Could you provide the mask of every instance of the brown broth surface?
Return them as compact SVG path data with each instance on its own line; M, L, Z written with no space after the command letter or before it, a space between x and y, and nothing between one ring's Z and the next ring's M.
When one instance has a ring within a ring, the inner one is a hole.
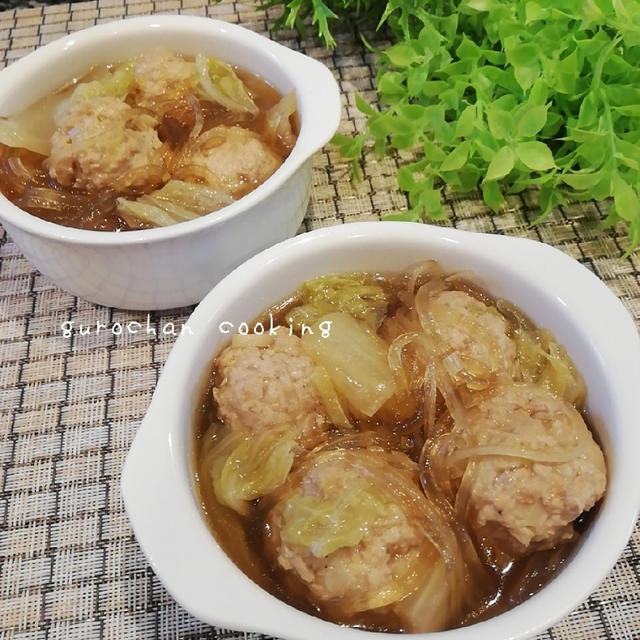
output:
M46 157L29 150L6 146L0 142L0 191L14 204L31 214L53 223L81 229L103 231L125 231L151 227L141 222L135 227L118 215L116 200L119 196L134 197L150 192L156 187L120 193L112 189L94 192L63 186L50 177L46 168ZM289 155L282 146L265 136L265 113L281 99L282 95L262 78L245 69L234 67L237 76L241 79L259 111L255 117L247 114L234 113L212 102L199 100L204 117L203 132L219 125L238 125L255 132L262 137L265 144L283 160ZM105 71L105 67L96 67L80 78L28 108L17 117L45 130L52 127L51 118L39 115L50 101L68 97L77 84L93 80ZM38 208L24 203L21 191L11 177L16 164L22 165L30 175L29 188L52 188L59 196L61 204L56 208ZM174 147L186 139L191 123L180 123L168 112L157 127L160 140ZM245 195L254 188L249 185L239 196ZM128 97L127 102L135 106Z
M210 530L222 548L238 567L256 583L273 595L300 610L335 623L381 632L404 632L402 623L390 607L349 616L336 616L330 607L310 602L299 582L269 559L264 552L264 543L268 530L262 505L264 498L254 501L249 517L242 517L216 499L208 471L202 464L203 435L218 418L211 388L219 382L214 359L210 366L210 372L194 417L194 435L193 464L195 487L205 520ZM497 575L493 575L494 594L487 605L487 598L481 598L458 620L448 628L466 626L493 617L518 605L536 593L549 582L571 557L598 510L599 504L574 521L576 534L572 540L545 551L538 551L511 563ZM375 418L355 422L355 429L361 431L374 430L417 463L425 437L419 432L422 416L419 414L404 422L390 424ZM269 314L273 316L275 325L287 326L287 313L300 303L301 295L297 292L273 306L248 325L253 326L257 321L269 326ZM392 315L399 303L396 294L406 283L406 278L395 275L376 275L376 279L391 296L388 315ZM474 286L461 281L454 289L464 290L489 303L496 303L489 295ZM598 442L597 433L593 437Z

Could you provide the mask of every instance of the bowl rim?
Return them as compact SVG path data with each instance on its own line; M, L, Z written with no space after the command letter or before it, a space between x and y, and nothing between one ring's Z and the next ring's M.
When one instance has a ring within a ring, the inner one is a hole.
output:
M303 82L305 89L311 87L313 83L323 83L322 90L323 101L322 118L308 117L303 119L296 144L290 154L270 177L248 194L215 212L173 225L118 233L69 227L42 219L18 208L0 191L0 220L29 233L60 242L96 246L126 246L152 242L159 242L196 234L204 229L223 224L231 218L247 213L278 190L316 152L329 141L339 125L342 106L338 85L330 70L322 63L302 53L289 48L245 27L213 18L189 15L160 13L146 16L135 16L103 23L76 31L39 47L0 71L0 97L9 91L6 87L11 83L20 85L20 76L36 72L40 67L55 66L66 55L75 55L78 44L89 45L98 38L105 41L114 37L130 35L150 30L181 31L187 29L209 34L213 37L240 39L252 54L261 51L261 55L274 63L298 90ZM313 109L313 104L303 91L297 94L299 108ZM251 63L245 66L251 72ZM318 122L324 122L326 126L319 126Z
M360 239L380 245L385 242L423 242L426 250L431 243L450 243L488 261L504 264L518 256L512 267L517 274L525 273L531 289L541 291L560 308L577 301L578 309L566 311L574 321L581 309L597 302L597 310L606 310L613 335L609 346L602 342L601 331L591 344L604 363L613 355L621 365L610 371L618 386L612 388L615 421L627 425L618 435L622 442L616 450L615 468L609 468L609 491L596 521L576 553L585 559L582 563L570 562L540 592L513 609L471 626L440 632L414 634L410 637L434 640L474 640L490 637L494 640L511 640L526 638L549 627L585 600L611 570L633 531L640 503L640 485L635 481L636 466L631 459L632 452L640 450L640 430L631 428L635 423L634 391L640 382L640 337L631 317L617 297L588 269L557 249L529 239L477 233L405 222L361 222L315 230L286 240L249 259L220 282L198 306L186 324L194 334L207 333L223 308L237 304L238 292L251 278L264 279L281 267L334 246L344 249ZM181 398L170 397L176 378L189 374L189 364L202 346L190 335L180 335L170 354L149 408L126 459L121 480L122 495L135 535L154 570L176 600L188 611L211 624L254 631L300 640L319 640L327 636L368 640L380 639L380 633L342 627L298 611L263 591L238 569L214 541L201 516L189 525L199 530L191 536L208 535L207 553L215 551L225 571L235 572L234 580L243 594L248 590L273 616L264 624L245 622L238 608L215 612L192 606L187 589L170 565L159 531L166 516L146 504L144 473L151 473L157 483L175 482L185 470L179 458L180 425L170 423L194 389L193 383L184 385ZM541 263L562 270L562 277L554 279L549 275L533 278L530 271ZM163 486L176 493L178 513L193 496L192 488ZM580 318L580 322L597 331L595 320ZM605 541L607 546L594 552L596 543ZM586 567L585 547L593 564ZM180 523L171 532L180 535ZM407 634L382 634L402 638ZM618 486L626 478L629 486ZM573 591L566 588L570 580Z

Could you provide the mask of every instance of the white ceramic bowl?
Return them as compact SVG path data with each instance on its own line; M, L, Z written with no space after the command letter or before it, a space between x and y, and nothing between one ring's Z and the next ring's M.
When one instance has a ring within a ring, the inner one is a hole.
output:
M193 333L180 336L166 363L149 409L126 460L122 478L122 492L134 532L156 573L176 600L194 616L220 627L257 631L294 640L379 640L386 635L344 628L297 611L256 586L223 553L205 525L194 491L192 461L193 414L212 358L230 338L220 332L220 322L248 322L273 303L294 291L304 280L326 273L358 270L399 271L426 259L438 259L447 271L471 269L490 293L514 301L540 326L549 328L565 347L584 377L588 388L588 407L604 446L609 475L607 494L594 522L568 565L535 596L504 614L466 628L417 636L437 640L512 640L525 638L548 627L583 601L610 571L632 532L640 502L637 455L640 450L637 403L640 386L640 343L636 327L620 302L602 282L580 264L552 247L524 239L479 234L409 223L373 222L331 227L298 236L269 249L243 264L216 286L194 312L187 324Z
M96 65L117 61L158 46L186 54L207 53L259 74L282 93L296 89L300 120L300 136L291 154L273 176L249 194L215 214L168 227L118 233L81 230L50 223L20 210L0 193L0 221L28 259L59 286L79 296L104 305L136 309L162 309L196 303L229 271L253 254L296 233L305 215L309 198L312 156L332 137L340 121L341 101L336 81L325 65L242 27L207 18L171 15L154 15L99 25L50 43L0 71L0 117L13 115Z

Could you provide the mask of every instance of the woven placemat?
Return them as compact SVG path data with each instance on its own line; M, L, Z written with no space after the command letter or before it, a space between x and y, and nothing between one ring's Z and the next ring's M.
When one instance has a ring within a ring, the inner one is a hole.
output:
M33 268L0 226L0 638L32 640L59 639L74 640L149 638L258 638L262 636L212 628L192 618L174 602L149 567L131 531L119 492L120 469L175 337L169 332L186 321L190 308L154 313L131 313L96 306L61 291ZM640 327L640 253L620 260L627 241L622 229L603 232L600 224L605 212L590 202L559 208L541 226L529 227L536 214L534 194L510 198L508 211L495 218L478 199L451 197L447 203L449 223L459 228L535 238L558 247L591 269L621 298ZM212 16L267 34L267 16L250 2L226 2L211 6L200 0L100 0L0 12L0 68L39 46L67 33L105 21L154 12L175 12ZM365 158L362 182L352 182L349 166L329 147L315 157L312 198L302 230L378 217L407 206L395 183L396 159ZM624 553L602 586L580 607L538 639L640 639L640 529L636 530ZM354 107L355 91L373 100L372 59L365 49L344 33L333 55L314 40L301 41L292 31L276 35L281 42L325 62L334 72L344 95L343 133L358 130L363 120ZM96 331L96 325L137 320L146 329L135 335ZM66 320L92 328L90 335L64 335L60 328Z

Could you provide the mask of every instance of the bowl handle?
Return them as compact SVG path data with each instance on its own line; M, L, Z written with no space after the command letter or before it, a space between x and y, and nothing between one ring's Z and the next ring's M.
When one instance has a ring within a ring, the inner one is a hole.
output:
M342 108L340 89L332 72L322 63L310 57L285 47L282 55L287 57L286 61L294 80L297 91L298 106L303 123L310 121L311 125L308 129L302 124L305 130L303 143L301 151L304 157L299 158L301 162L323 147L332 138L340 123Z

